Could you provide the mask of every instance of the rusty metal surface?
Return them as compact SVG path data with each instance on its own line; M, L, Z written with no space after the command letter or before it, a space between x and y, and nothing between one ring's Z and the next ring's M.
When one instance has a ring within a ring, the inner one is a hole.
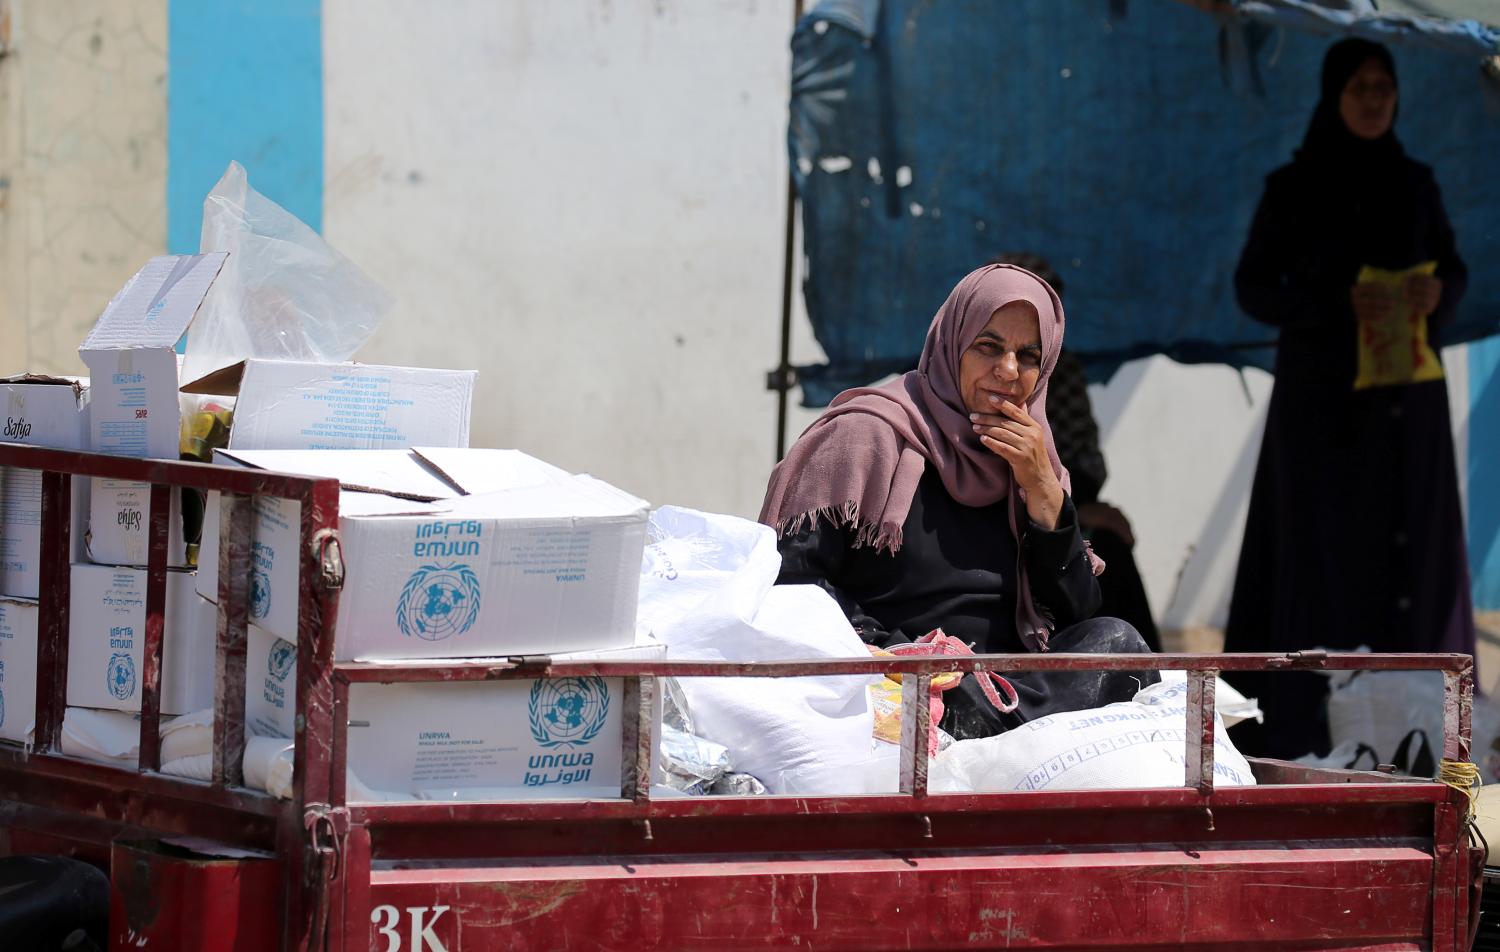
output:
M899 767L899 792L917 798L925 798L928 792L929 738L931 723L931 706L932 674L905 675L902 685L901 718L901 759Z
M111 860L110 950L118 952L157 948L203 952L232 952L273 949L277 941L278 923L266 913L280 891L281 865L273 858L245 858L230 860L203 855L149 840L114 844Z
M41 538L55 541L42 547L39 556L39 617L38 628L36 708L34 734L36 751L46 752L59 749L62 725L66 706L71 567L72 480L67 474L45 471L42 479Z
M1288 851L1268 846L1195 852L1168 850L999 855L945 852L839 857L738 858L724 855L692 861L623 858L615 862L525 865L467 870L377 870L371 877L368 948L413 948L411 927L428 931L427 948L478 950L674 948L859 950L985 948L1241 948L1292 943L1321 948L1426 942L1432 910L1431 855L1409 847ZM398 924L404 944L387 944Z
M216 784L239 785L243 783L243 763L245 743L245 710L247 634L252 545L252 511L251 498L224 492L220 497L220 538L218 552L218 600L216 616L215 695L212 764L212 778Z
M304 951L342 945L343 923L338 903L346 867L342 855L348 820L341 800L333 800L333 773L345 774L344 748L335 750L333 656L339 591L343 581L338 530L339 484L334 480L311 481L300 499L301 556L299 560L297 706L295 725L293 808L304 832L295 849L291 849L293 830L286 831L288 880L285 941L288 948ZM327 838L320 847L318 836Z
M148 539L148 555L145 618L145 635L142 650L142 668L140 692L140 710L139 769L155 771L160 769L160 691L164 634L170 514L171 487L158 484L150 487L147 527Z
M540 677L630 677L648 675L662 677L783 677L843 675L920 674L984 671L1001 672L1075 670L1151 671L1168 669L1188 671L1335 670L1436 670L1472 673L1472 658L1462 654L1327 654L1305 662L1289 661L1286 654L1159 654L1107 655L1049 653L1045 654L998 654L966 656L826 659L747 662L691 661L535 661L479 659L474 661L389 663L383 662L339 662L336 675L353 683L390 683L529 679Z
M1217 676L1217 669L1188 671L1188 685L1186 714L1186 749L1184 753L1186 768L1186 785L1205 795L1211 794L1214 788L1213 777L1215 730L1215 701L1214 680Z
M624 680L622 717L621 798L640 803L649 801L653 759L654 720L658 682L653 678L633 678Z

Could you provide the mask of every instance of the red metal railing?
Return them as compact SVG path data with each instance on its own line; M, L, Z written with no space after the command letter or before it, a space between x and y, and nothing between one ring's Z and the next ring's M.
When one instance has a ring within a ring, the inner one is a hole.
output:
M991 811L1049 816L1068 810L1201 811L1213 830L1213 808L1263 810L1295 806L1303 813L1279 818L1278 836L1314 835L1320 808L1343 805L1364 823L1399 805L1426 805L1437 811L1431 833L1444 848L1434 882L1457 882L1463 818L1457 793L1434 783L1258 761L1262 779L1325 787L1214 789L1214 677L1223 670L1436 670L1445 673L1443 758L1468 761L1473 660L1463 655L1345 655L1305 652L1288 655L1007 655L734 663L677 661L555 662L546 657L443 663L335 663L332 643L341 581L337 481L183 462L140 460L0 444L0 464L43 472L41 581L35 745L29 758L13 750L0 751L0 797L78 824L78 838L103 835L89 823L201 835L275 850L287 865L287 948L364 947L374 860L422 856L476 857L557 847L558 824L580 824L579 851L594 853L652 844L654 820L666 834L655 848L681 848L675 828L723 822L725 830L750 830L766 849L809 836L806 820L837 820L854 830L867 818L911 817L921 822L916 841L947 842L944 827ZM585 676L623 679L625 685L622 771L619 800L434 803L347 803L349 693L352 684L521 680ZM929 687L934 676L951 672L1065 670L1185 670L1188 674L1185 786L1179 789L932 795L928 791ZM661 677L785 677L900 673L904 679L899 792L891 795L653 800L650 793L654 698ZM67 685L71 482L73 475L152 483L139 765L135 775L59 754ZM160 776L160 692L170 492L179 487L221 492L212 777L208 784ZM258 495L300 503L301 529L294 793L286 804L243 788L245 663L253 498ZM464 835L433 844L424 832L463 824ZM1465 897L1445 894L1445 914L1467 916ZM600 825L623 824L636 833L600 839ZM526 839L541 828L554 838L544 847ZM1425 836L1421 822L1405 818L1407 834Z

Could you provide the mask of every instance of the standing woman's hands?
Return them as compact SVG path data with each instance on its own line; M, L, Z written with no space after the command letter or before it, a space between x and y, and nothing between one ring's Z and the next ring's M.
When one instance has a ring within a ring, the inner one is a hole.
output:
M1033 522L1047 530L1055 529L1061 512L1064 495L1061 484L1053 470L1047 450L1044 429L1030 415L1025 408L1007 401L1000 401L996 413L972 413L970 417L974 429L982 444L1009 464L1015 479L1024 491L1028 515Z
M1413 274L1408 276L1404 288L1406 301L1419 316L1430 316L1437 308L1441 299L1443 284L1441 279L1429 275Z
M1356 318L1363 323L1380 323L1388 319L1395 309L1398 299L1385 285L1370 282L1357 284L1351 288L1350 299Z

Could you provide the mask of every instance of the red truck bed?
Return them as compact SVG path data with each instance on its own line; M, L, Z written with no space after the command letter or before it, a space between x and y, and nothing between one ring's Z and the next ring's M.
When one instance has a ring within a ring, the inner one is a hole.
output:
M1444 759L1467 762L1472 663L1466 656L1330 655L991 656L738 664L669 661L562 663L532 657L497 663L370 665L333 663L331 638L341 579L334 480L0 445L0 464L44 470L43 574L35 747L0 747L0 802L6 851L62 852L110 863L117 893L116 947L167 947L191 929L199 948L449 950L598 948L827 949L1078 948L1217 948L1459 949L1468 947L1480 856L1470 845L1467 794L1438 782L1252 760L1258 787L1213 786L1213 676L1220 670L1392 668L1443 670L1448 684ZM620 799L597 801L349 803L344 789L349 686L361 682L492 680L590 675L626 678L625 754ZM1183 788L941 795L927 792L927 685L935 672L1102 667L1189 671L1188 785ZM908 686L899 795L652 799L649 795L652 699L660 676L747 676L903 672ZM66 684L69 473L154 482L139 771L91 763L57 753ZM223 492L214 780L204 783L159 774L158 704L169 485ZM259 493L301 501L303 540L294 794L280 801L241 786L250 497ZM251 858L188 864L192 901L181 869L132 845L184 835L251 852Z

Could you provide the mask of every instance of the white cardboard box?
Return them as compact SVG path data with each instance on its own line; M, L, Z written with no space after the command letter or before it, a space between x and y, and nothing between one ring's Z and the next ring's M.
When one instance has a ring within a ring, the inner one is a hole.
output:
M0 600L0 738L24 742L29 740L34 726L36 681L37 639L39 611L36 603L17 600Z
M219 451L215 452L215 464L257 468L340 479L342 485L360 487L340 494L340 517L384 513L409 513L427 510L427 505L413 500L455 495L455 491L406 450L336 451ZM252 505L253 534L250 620L280 637L295 639L297 631L298 544L300 535L300 503L261 496ZM213 602L218 600L219 494L211 493L208 500L197 580L199 594ZM399 493L409 498L397 498L385 493Z
M292 738L294 734L296 707L296 680L297 650L295 642L280 638L255 625L249 625L247 630L245 726L249 732L259 736Z
M579 475L567 481L442 501L443 513L350 517L342 527L346 580L340 596L336 654L342 659L366 660L560 652L617 647L632 644L648 504Z
M75 563L71 575L67 701L69 705L139 712L146 614L146 570ZM214 698L215 608L196 595L191 572L168 571L161 690L161 714L180 714L211 706Z
M467 447L475 371L341 363L320 363L249 359L184 386L185 392L237 395L229 448L245 450L351 450L402 449L418 444L446 447Z
M0 380L0 402L5 416L0 440L59 449L88 450L88 383L86 379L25 375ZM39 472L0 467L0 597L36 598L39 590L42 478ZM88 480L72 480L72 559L81 558Z
M589 476L574 476L514 451L469 450L479 461L509 461L505 467L484 470L488 488L505 485L496 472L507 471L512 488L423 504L361 494L342 494L340 527L346 576L340 600L335 653L342 661L548 653L617 647L632 644L648 504ZM295 639L297 520L275 505L257 514L250 619L282 638ZM443 489L412 453L404 463L382 455L362 469L355 453L230 453L224 459L293 472L338 476L344 484L433 496ZM202 594L217 593L217 576L199 575ZM453 472L462 467L452 458L445 460ZM212 560L204 547L204 571Z
M179 391L177 343L186 332L226 258L226 252L153 258L114 296L79 349L83 361L90 367L92 384L91 447L96 452L133 457L176 459L179 454Z
M619 797L621 784L623 680L590 677L507 682L423 684L355 684L350 692L349 771L365 785L378 791L434 798ZM664 657L665 645L651 645L585 653L573 656L617 660Z
M192 322L208 290L223 265L227 252L153 258L114 296L78 350L91 372L92 391L89 412L90 448L95 452L125 456L174 460L179 458L179 358L174 348ZM145 485L95 479L90 492L88 552L93 561L104 564L140 565L146 562L149 491ZM168 564L181 566L186 563L177 493L173 492Z

